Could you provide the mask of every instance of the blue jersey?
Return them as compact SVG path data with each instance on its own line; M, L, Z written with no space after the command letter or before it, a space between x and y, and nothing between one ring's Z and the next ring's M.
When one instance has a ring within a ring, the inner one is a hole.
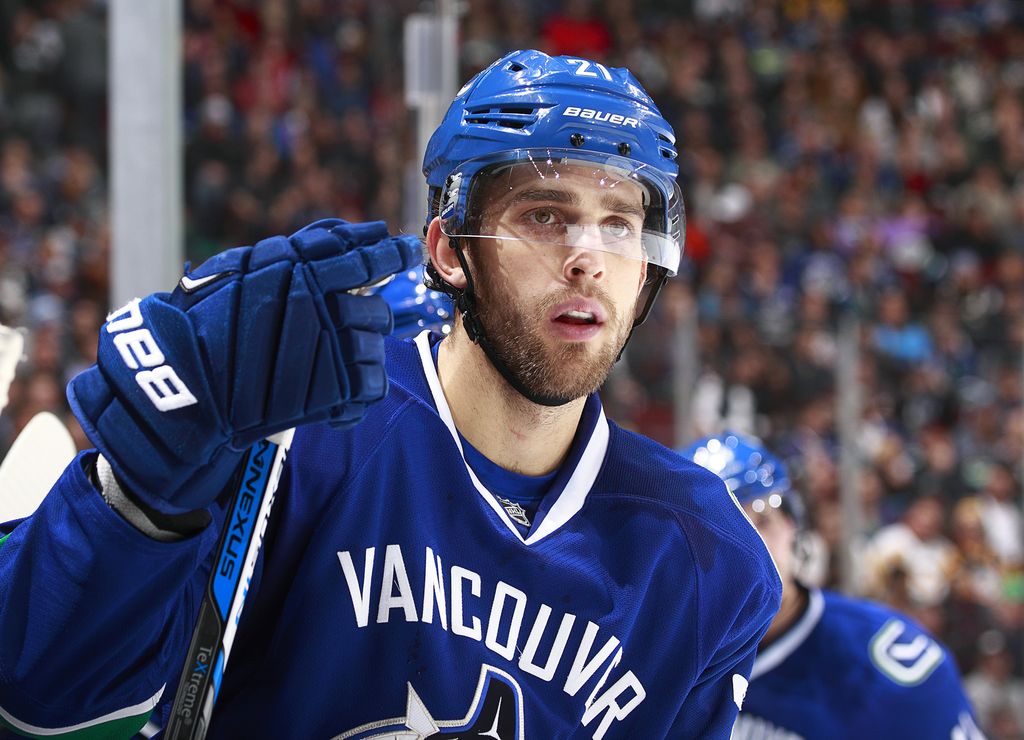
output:
M733 735L735 740L798 740L805 738L896 740L923 738L938 740L984 740L962 688L956 665L947 651L907 617L879 604L814 589L804 614L787 632L756 656L749 689Z
M468 466L432 361L427 334L415 342L388 341L389 394L352 430L307 425L296 434L211 725L210 738L664 738L727 738L759 642L778 607L782 588L764 544L714 474L606 420L597 396L588 399L575 441L527 531L521 530ZM185 542L161 543L145 537L109 508L87 479L80 459L71 465L35 515L17 526L0 548L0 719L24 730L85 730L153 712L156 722L165 722L208 573L219 522Z

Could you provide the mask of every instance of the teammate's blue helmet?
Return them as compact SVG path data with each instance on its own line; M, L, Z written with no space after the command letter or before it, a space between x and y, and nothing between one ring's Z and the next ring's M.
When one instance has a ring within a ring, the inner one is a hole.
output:
M484 204L475 202L488 175L508 181L515 170L552 182L570 166L594 174L593 182L610 189L628 180L643 192L642 258L647 264L647 283L636 304L634 326L644 321L664 280L678 271L685 231L684 205L676 181L678 170L674 131L630 71L575 57L553 57L538 51L513 51L477 75L460 90L427 146L422 167L428 186L427 224L438 215L448 236L477 236ZM466 325L471 337L483 329L471 321L473 309L472 283L463 291L445 284L429 265L427 274L434 285L453 296L467 320ZM613 237L606 250L621 254ZM452 244L461 257L461 245Z
M385 299L391 308L394 316L394 335L401 338L414 337L425 329L444 334L450 333L453 314L453 306L448 296L424 285L424 266L420 265L414 269L397 275L382 286L373 289L370 293L378 295Z
M716 474L722 479L741 505L749 505L757 512L773 509L779 509L791 516L799 527L803 524L803 505L799 496L792 488L785 464L765 448L761 440L731 432L701 439L680 450L680 454Z

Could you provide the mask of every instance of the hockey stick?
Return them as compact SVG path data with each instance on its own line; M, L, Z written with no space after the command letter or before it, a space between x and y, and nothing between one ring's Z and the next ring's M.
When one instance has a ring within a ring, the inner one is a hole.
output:
M221 684L242 609L266 529L284 462L294 434L294 428L253 444L248 452L238 488L230 505L217 549L217 553L175 696L169 723L164 735L169 740L201 740L205 737Z

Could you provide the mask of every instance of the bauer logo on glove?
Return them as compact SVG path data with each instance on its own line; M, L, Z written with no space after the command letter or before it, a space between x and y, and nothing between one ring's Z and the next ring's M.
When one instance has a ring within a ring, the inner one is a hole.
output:
M165 357L149 330L143 327L143 318L139 307L140 299L134 299L121 309L107 316L106 331L114 336L112 341L129 369L147 368L135 373L135 379L159 411L167 411L198 403L197 399L180 379L173 367L165 363Z

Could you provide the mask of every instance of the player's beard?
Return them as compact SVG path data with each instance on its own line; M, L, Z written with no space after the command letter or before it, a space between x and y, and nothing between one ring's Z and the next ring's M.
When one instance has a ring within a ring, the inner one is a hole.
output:
M595 285L584 291L569 288L546 297L531 307L513 297L500 281L490 278L491 270L478 270L474 276L477 299L477 312L494 352L516 379L532 396L548 398L560 404L589 395L598 390L607 378L629 336L631 325L616 308L605 290ZM563 301L583 297L599 301L607 313L604 327L605 341L598 346L596 340L585 342L560 342L554 347L542 334L551 310Z

